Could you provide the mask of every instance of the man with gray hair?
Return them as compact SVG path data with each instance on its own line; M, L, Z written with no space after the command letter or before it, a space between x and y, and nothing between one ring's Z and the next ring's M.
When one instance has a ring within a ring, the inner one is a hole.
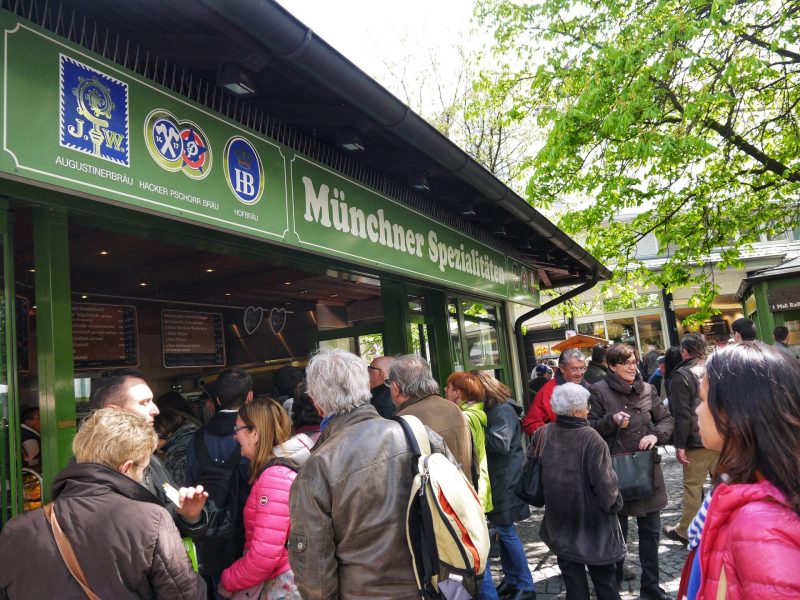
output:
M388 380L393 401L397 407L397 416L411 415L416 417L424 424L442 437L463 471L469 477L472 471L472 443L470 431L465 418L458 406L439 395L439 386L433 377L428 362L418 355L409 354L397 358L391 366Z
M306 369L307 391L326 423L325 429L292 486L290 496L290 532L287 544L290 564L300 593L305 600L332 598L413 598L419 595L405 532L408 496L412 483L412 454L400 424L382 419L370 402L370 387L367 367L362 359L341 349L324 350L312 357ZM449 455L440 436L428 429L432 450Z
M538 429L548 423L555 421L555 415L552 410L550 403L552 395L556 387L568 382L590 387L583 379L586 372L586 361L580 350L576 348L569 348L560 354L558 362L558 369L554 378L540 389L523 421L522 428L527 435L531 435Z

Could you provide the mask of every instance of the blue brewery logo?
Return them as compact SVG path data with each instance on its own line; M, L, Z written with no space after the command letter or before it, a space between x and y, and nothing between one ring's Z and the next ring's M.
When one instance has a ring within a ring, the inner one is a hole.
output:
M60 55L60 145L87 154L124 166L130 166L129 141L128 88L127 84L64 55Z
M225 147L224 158L224 169L228 186L240 202L247 205L252 205L258 202L264 191L264 169L259 155L251 143L244 138L236 136L228 140Z

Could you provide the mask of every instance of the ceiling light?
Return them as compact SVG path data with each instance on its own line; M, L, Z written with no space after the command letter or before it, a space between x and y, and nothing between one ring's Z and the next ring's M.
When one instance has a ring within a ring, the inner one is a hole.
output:
M231 293L226 293L223 295L227 296L231 296Z
M418 191L430 191L430 185L426 175L423 173L415 173L409 176L409 185L414 189Z
M357 152L365 150L365 145L357 132L348 128L342 128L335 133L336 145L340 148L349 152Z
M232 93L240 97L254 96L256 92L255 88L248 74L240 67L234 64L225 64L218 78L217 83L219 86L223 87Z
M144 287L146 287L148 284L145 282L141 282L140 281L139 286Z
M102 250L98 252L100 255L104 255L104 256L109 254L110 253L106 250Z
M292 284L292 282L290 281L286 281L285 280L284 285L288 285L287 286Z
M309 290L300 290L299 293L301 294L305 294L309 293Z
M33 273L35 273L35 268L32 268L28 269L28 272Z
M331 293L333 294L329 294L329 297L333 298L338 297L338 294L336 293Z
M205 271L207 273L212 273L216 270L212 268L206 268Z
M82 296L81 294L81 299L87 299L88 297L88 295L84 294Z
M459 206L458 213L463 216L473 216L477 214L475 202L471 201L465 201Z

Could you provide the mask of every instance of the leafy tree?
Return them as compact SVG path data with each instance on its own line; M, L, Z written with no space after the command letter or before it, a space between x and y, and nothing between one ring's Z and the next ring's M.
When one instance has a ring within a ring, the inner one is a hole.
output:
M615 284L657 285L671 290L697 283L700 287L690 303L702 309L697 318L704 318L717 291L709 258L713 256L718 269L740 264L741 251L760 239L800 225L800 136L797 129L800 116L800 2L776 0L542 0L525 5L510 0L480 0L476 12L484 24L494 30L498 67L503 71L501 94L512 89L514 100L510 115L532 115L548 137L535 158L527 192L530 203L546 209L559 202L568 207L558 225L584 242L591 253L615 269ZM636 255L636 244L651 232L668 259L659 272L649 271Z

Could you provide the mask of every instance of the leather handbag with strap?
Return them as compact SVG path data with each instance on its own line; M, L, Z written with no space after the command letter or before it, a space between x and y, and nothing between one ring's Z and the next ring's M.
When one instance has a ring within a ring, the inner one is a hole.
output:
M637 500L647 498L653 495L655 488L653 469L654 462L653 450L639 451L631 453L613 454L613 449L619 440L620 428L618 428L611 448L612 454L611 459L613 468L617 475L618 481L618 487L624 501Z
M533 443L529 447L527 460L523 467L521 475L515 489L515 494L525 502L536 507L543 507L545 503L544 490L542 480L542 466L540 458L546 442L551 430L554 425L552 423L546 425L535 432L533 438Z
M80 585L87 596L91 600L101 600L99 596L92 591L88 584L86 577L78 561L75 553L68 539L62 530L58 522L54 508L54 504L51 502L42 507L46 520L50 523L58 549L70 573Z

